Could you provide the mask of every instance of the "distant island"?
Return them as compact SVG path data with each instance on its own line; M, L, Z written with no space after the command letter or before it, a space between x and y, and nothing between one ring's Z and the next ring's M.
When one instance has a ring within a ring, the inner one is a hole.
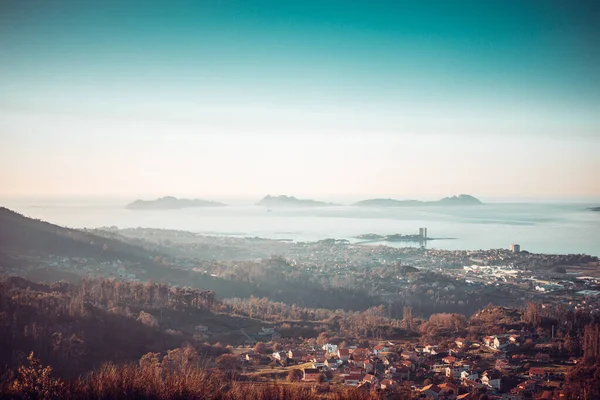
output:
M370 199L358 202L354 204L355 206L374 207L390 207L413 206L429 206L433 205L444 206L460 206L479 205L483 204L480 200L470 195L463 194L456 196L446 197L440 200L434 201L403 200L387 199L382 198Z
M588 209L592 211L600 212L600 207L593 207L591 208Z
M226 206L226 204L212 201L197 199L179 199L175 197L168 196L153 200L147 201L139 199L125 206L127 209L144 210L167 210L187 208L198 207L219 207Z
M299 199L295 197L291 196L282 195L278 196L273 196L267 195L255 205L270 207L311 207L334 206L338 204L323 202L319 201L310 199Z

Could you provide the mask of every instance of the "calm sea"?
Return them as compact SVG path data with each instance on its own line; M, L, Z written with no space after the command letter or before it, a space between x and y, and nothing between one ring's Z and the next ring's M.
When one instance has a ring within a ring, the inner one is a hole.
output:
M511 243L519 243L524 250L541 253L583 253L600 256L600 213L587 210L593 204L488 204L472 207L365 208L347 206L295 209L276 209L271 212L260 206L231 206L219 208L197 208L163 211L137 211L124 209L124 202L106 201L80 201L2 200L0 204L28 216L48 221L59 225L77 228L94 228L104 226L165 228L191 231L209 235L246 236L303 241L313 241L327 238L346 239L352 240L354 236L367 233L386 234L399 233L403 234L418 233L419 227L427 227L429 237L453 239L429 241L426 247L446 249L474 249L508 248ZM394 246L406 246L410 244L393 243Z

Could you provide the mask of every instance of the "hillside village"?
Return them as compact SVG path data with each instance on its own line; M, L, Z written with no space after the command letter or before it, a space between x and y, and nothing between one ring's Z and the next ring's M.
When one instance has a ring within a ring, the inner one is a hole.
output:
M268 354L250 350L241 350L239 357L246 370L269 371L272 366L298 368L301 374L289 374L288 380L309 383L323 383L356 387L360 390L387 393L410 393L411 398L456 399L478 399L484 394L490 399L566 399L565 378L570 368L583 361L573 344L565 340L546 336L543 332L511 329L505 333L484 335L472 341L458 336L451 340L422 344L418 342L389 340L385 341L361 341L360 346L328 343L316 344L314 340L296 344L279 344L278 334L273 334L276 351ZM263 328L263 334L271 334L273 328Z

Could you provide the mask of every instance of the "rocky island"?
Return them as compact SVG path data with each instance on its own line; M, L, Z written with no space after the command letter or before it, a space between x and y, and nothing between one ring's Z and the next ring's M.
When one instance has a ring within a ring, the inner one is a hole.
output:
M226 204L212 201L197 199L179 199L175 197L168 196L153 200L147 201L139 199L125 206L127 209L142 210L167 210L187 208L198 207L219 207L226 206Z
M462 206L479 205L483 204L480 200L470 195L462 194L457 196L446 197L440 200L434 201L404 200L387 199L383 198L370 199L358 202L354 204L355 206L376 207L390 207L413 206Z
M600 207L591 207L593 208L589 208L589 210L597 212L600 212Z
M278 196L273 196L267 195L255 205L270 207L268 208L285 207L313 207L334 206L338 204L323 202L319 201L310 199L299 199L295 197L291 196L282 195Z

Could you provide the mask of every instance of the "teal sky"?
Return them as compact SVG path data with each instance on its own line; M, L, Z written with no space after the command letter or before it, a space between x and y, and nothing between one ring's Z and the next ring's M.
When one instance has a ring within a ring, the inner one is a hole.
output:
M600 197L598 148L600 125L600 2L590 1L300 1L17 1L3 0L0 6L0 195L193 195L204 196L260 194L430 196L466 192L481 196Z

